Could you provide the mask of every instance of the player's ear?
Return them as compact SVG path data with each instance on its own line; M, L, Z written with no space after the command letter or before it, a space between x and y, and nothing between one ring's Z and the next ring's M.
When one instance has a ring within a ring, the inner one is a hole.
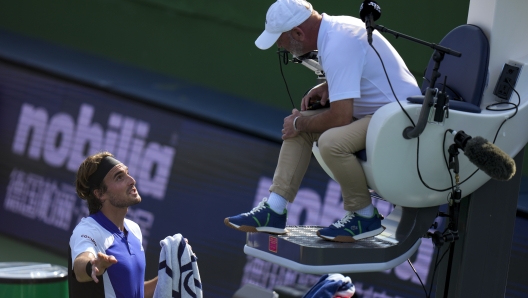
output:
M100 189L97 189L93 190L93 192L94 196L98 199L100 199L100 198L102 194L101 190Z

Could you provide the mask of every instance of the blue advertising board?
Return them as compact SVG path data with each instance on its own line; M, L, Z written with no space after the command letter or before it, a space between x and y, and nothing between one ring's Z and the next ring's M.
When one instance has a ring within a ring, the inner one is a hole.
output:
M244 284L250 283L271 289L279 285L298 284L313 286L320 276L299 273L243 254L245 234L226 227L222 222L225 217L248 211L267 195L280 149L279 143L182 115L174 111L146 104L125 96L5 62L0 62L0 211L0 232L67 255L70 234L80 219L88 214L86 204L75 195L74 184L76 169L87 155L107 149L128 166L143 199L141 203L130 208L127 216L139 224L142 229L147 260L147 279L156 275L160 249L159 241L170 235L180 233L187 238L197 256L205 295L209 297L229 297ZM288 225L327 225L344 215L339 185L328 177L313 158L294 204L289 205ZM410 265L406 263L385 272L351 275L359 297L423 297L423 290ZM425 239L412 260L422 279L429 282L435 254L431 241ZM393 207L382 201L375 202L382 213L389 213Z

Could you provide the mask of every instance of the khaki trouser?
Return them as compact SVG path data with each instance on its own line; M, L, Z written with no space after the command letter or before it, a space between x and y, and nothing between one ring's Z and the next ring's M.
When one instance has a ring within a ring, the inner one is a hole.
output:
M356 211L364 208L371 204L371 199L364 173L360 163L353 153L365 149L367 128L372 116L368 115L345 126L333 128L322 133L311 133L301 132L298 136L283 141L276 170L273 179L273 183L269 190L278 194L287 199L291 204L294 200L311 159L313 142L317 141L321 156L333 174L335 179L341 186L344 203L344 209L348 211ZM311 115L321 112L321 110L303 111L302 115Z

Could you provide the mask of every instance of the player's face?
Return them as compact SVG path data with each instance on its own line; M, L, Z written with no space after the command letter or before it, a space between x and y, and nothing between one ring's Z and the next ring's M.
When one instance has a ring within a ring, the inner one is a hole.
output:
M119 208L125 208L137 204L141 202L141 198L135 186L136 182L133 177L128 174L128 167L121 163L117 165L108 172L104 179L107 189L102 198L107 200L113 206Z

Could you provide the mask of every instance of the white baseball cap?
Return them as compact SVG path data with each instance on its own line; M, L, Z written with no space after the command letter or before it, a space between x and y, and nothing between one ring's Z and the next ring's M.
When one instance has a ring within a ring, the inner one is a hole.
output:
M283 32L286 32L301 24L309 18L313 10L312 6L309 2L302 0L278 0L270 6L266 15L265 31L256 39L255 43L257 47L263 50L270 48L278 39Z

